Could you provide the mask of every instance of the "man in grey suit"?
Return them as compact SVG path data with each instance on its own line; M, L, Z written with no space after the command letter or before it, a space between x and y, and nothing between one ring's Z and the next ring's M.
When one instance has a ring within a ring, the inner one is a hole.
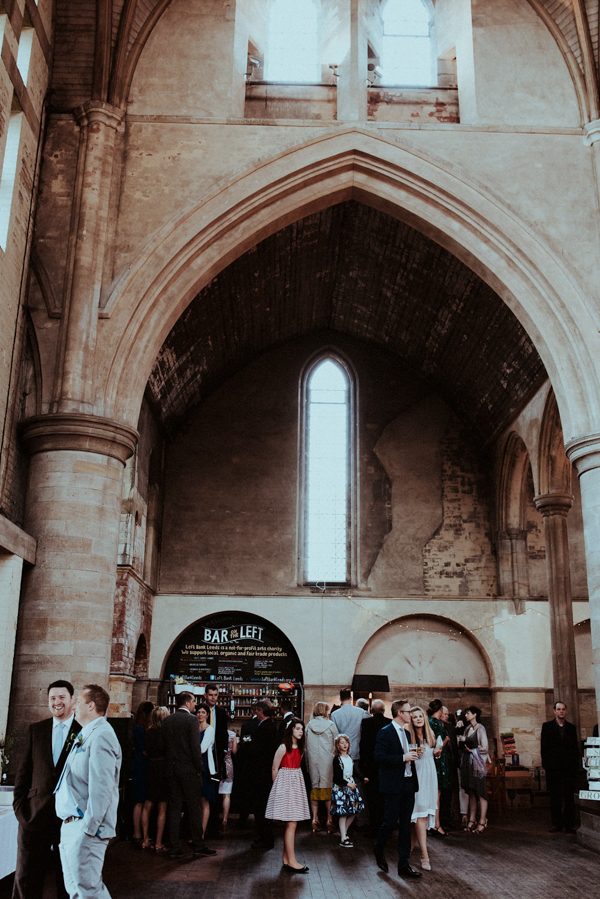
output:
M105 717L109 702L109 695L101 686L90 684L82 688L77 697L75 715L82 727L74 742L56 788L56 812L62 823L60 841L60 853L65 885L71 898L96 897L110 899L110 895L102 880L104 857L110 838L115 836L119 795L119 776L121 764L121 749L115 733Z

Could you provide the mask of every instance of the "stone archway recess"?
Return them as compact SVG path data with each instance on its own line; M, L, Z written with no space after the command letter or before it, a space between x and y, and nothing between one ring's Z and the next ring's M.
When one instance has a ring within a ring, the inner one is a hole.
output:
M197 293L231 262L266 237L301 217L347 199L367 203L408 223L456 255L497 292L515 314L532 339L548 371L558 403L566 440L600 431L600 342L597 329L577 276L531 233L518 214L483 186L450 173L440 161L356 128L321 137L263 163L220 189L156 233L134 263L114 286L102 314L97 413L135 425L147 378L164 338Z

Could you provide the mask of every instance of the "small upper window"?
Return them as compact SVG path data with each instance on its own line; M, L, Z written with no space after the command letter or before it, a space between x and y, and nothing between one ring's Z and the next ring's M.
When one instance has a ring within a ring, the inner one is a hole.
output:
M316 363L308 372L304 392L304 459L303 496L304 516L303 579L307 583L344 584L350 581L351 470L351 383L347 370L335 359L328 356Z
M430 86L435 82L431 34L432 19L430 7L425 0L388 0L383 12L382 73L382 82L388 85L419 86Z
M23 118L23 113L16 107L11 113L8 124L6 142L0 175L0 249L6 250L8 239L11 214L17 179L20 142Z
M270 15L268 49L265 60L265 78L270 81L307 82L317 82L321 81L318 48L318 19L316 6L314 0L274 0Z

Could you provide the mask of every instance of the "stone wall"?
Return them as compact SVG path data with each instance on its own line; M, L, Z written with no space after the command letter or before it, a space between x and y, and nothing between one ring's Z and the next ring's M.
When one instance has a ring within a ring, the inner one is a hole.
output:
M333 335L323 334L269 352L226 382L193 413L167 448L160 590L166 592L287 592L299 589L296 563L298 507L298 391L303 367L314 352L331 344ZM356 587L383 594L492 595L495 591L495 563L489 535L489 508L482 465L475 448L445 405L393 360L335 334L335 345L344 350L357 373L359 471L359 545L354 548L360 567ZM434 407L437 411L437 427L432 427Z

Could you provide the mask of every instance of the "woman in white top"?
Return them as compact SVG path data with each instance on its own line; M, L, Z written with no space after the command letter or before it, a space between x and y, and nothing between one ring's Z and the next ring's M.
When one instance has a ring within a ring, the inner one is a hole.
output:
M202 817L201 821L203 837L204 838L210 815L211 807L215 802L217 794L218 780L214 755L215 733L214 728L208 723L210 719L210 709L208 705L203 703L197 709L196 715L198 719L200 736L200 745L203 763L202 772L202 790L201 803Z
M421 853L421 867L425 870L432 870L428 854L427 841L427 830L435 827L438 796L438 781L434 758L441 753L441 747L436 747L436 738L430 725L427 716L422 708L416 706L411 709L411 742L416 747L419 757L415 763L419 786L415 799L411 820L414 825L415 836Z

